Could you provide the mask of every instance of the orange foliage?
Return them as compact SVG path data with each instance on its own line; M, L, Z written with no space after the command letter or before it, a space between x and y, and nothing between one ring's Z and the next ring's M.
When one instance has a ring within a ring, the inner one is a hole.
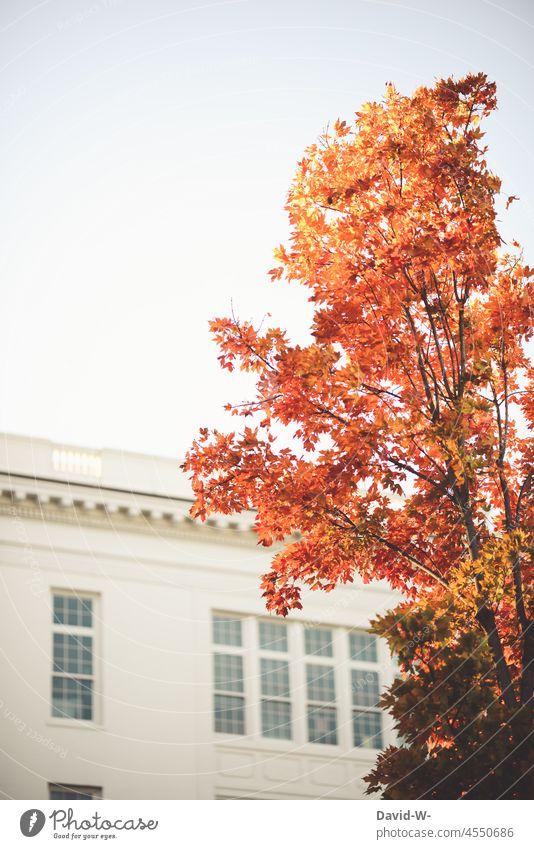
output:
M455 592L476 600L473 612L488 633L496 623L511 665L520 665L518 637L528 625L528 594L523 592L532 579L533 475L533 436L518 431L516 410L520 407L529 428L534 423L533 368L524 347L532 332L530 300L532 271L519 253L504 250L496 225L495 197L502 184L488 168L480 123L496 107L495 86L481 73L456 81L448 78L405 97L389 84L383 102L363 105L352 126L340 121L304 153L286 202L291 228L290 245L278 248L271 276L304 286L314 307L311 345L292 344L281 328L264 331L231 317L211 322L223 368L251 371L257 376L255 400L232 411L251 423L236 434L202 430L187 456L184 468L191 472L196 501L192 512L203 519L211 512L257 511L256 531L263 546L283 542L297 530L303 537L279 550L261 584L268 608L284 615L300 605L300 585L327 590L360 574L364 580L385 579L410 597L452 584ZM291 448L278 448L275 436L284 425L297 431ZM501 540L499 581L484 579L484 570L494 571L495 540Z

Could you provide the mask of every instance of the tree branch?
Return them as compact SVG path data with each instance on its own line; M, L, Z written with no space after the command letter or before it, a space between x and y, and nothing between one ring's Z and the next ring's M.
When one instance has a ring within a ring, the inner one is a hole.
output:
M337 507L332 510L345 519L349 526L346 530L353 530L361 536L368 536L404 557L447 589L448 585L446 580L438 572L422 563L423 562L408 552L397 544L380 535L367 530L363 535L360 529L350 518L344 511Z

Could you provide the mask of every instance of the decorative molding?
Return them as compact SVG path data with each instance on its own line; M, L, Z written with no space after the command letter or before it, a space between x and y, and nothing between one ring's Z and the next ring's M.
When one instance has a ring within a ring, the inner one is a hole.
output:
M216 517L205 523L192 519L186 510L191 502L185 504L178 502L181 509L176 509L172 499L160 497L161 508L153 506L153 502L158 500L158 495L142 497L132 492L137 502L132 505L127 493L101 491L98 498L88 499L74 491L69 483L55 485L54 492L41 492L38 479L22 488L0 473L0 515L77 525L118 529L146 533L152 530L162 534L200 539L209 542L251 546L256 544L257 539L254 533L252 520L236 522L234 518ZM68 487L69 494L63 492Z

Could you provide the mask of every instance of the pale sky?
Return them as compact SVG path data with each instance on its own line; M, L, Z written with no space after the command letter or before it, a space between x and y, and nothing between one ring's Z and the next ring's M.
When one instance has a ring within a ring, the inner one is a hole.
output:
M504 236L522 241L534 266L534 4L528 0L439 0L284 0L239 0L209 3L198 0L4 0L0 7L2 220L1 430L77 444L181 457L201 425L225 427L224 402L244 400L245 381L220 372L206 322L213 316L229 314L231 301L239 317L260 319L268 312L297 337L306 338L308 307L304 291L268 282L273 248L288 236L283 202L299 157L327 124L339 117L350 120L363 101L380 98L389 79L406 93L439 77L483 70L498 83L499 110L486 127L490 166L502 177L504 192L520 196L503 223Z

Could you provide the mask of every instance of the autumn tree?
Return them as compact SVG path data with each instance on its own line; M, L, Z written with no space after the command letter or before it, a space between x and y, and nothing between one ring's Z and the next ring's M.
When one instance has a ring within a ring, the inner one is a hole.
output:
M389 715L400 735L399 743L388 746L378 757L374 768L366 778L368 795L379 793L383 799L509 799L532 798L532 750L528 745L516 744L510 722L510 714L499 694L494 665L488 645L474 628L459 627L451 600L444 592L439 601L433 594L417 604L402 604L372 622L373 631L386 640L397 659L402 673L382 696L379 704Z
M211 321L223 368L254 373L255 397L231 411L247 421L233 433L201 430L183 465L191 473L195 499L193 514L203 519L211 512L257 511L256 532L261 544L284 543L261 584L268 609L283 615L300 606L301 586L329 591L359 574L364 580L385 579L409 599L439 606L447 596L451 636L461 628L477 634L487 647L499 699L515 746L527 739L531 729L534 643L532 620L533 531L533 368L525 346L532 333L529 293L533 271L525 264L519 245L505 246L496 227L496 202L502 182L489 170L480 122L496 108L496 87L481 73L456 80L447 78L405 97L389 84L383 102L364 104L351 125L339 120L302 157L287 202L291 231L290 245L278 248L271 278L305 286L313 307L310 342L294 344L278 326L264 330L232 316ZM293 441L278 439L286 429Z

